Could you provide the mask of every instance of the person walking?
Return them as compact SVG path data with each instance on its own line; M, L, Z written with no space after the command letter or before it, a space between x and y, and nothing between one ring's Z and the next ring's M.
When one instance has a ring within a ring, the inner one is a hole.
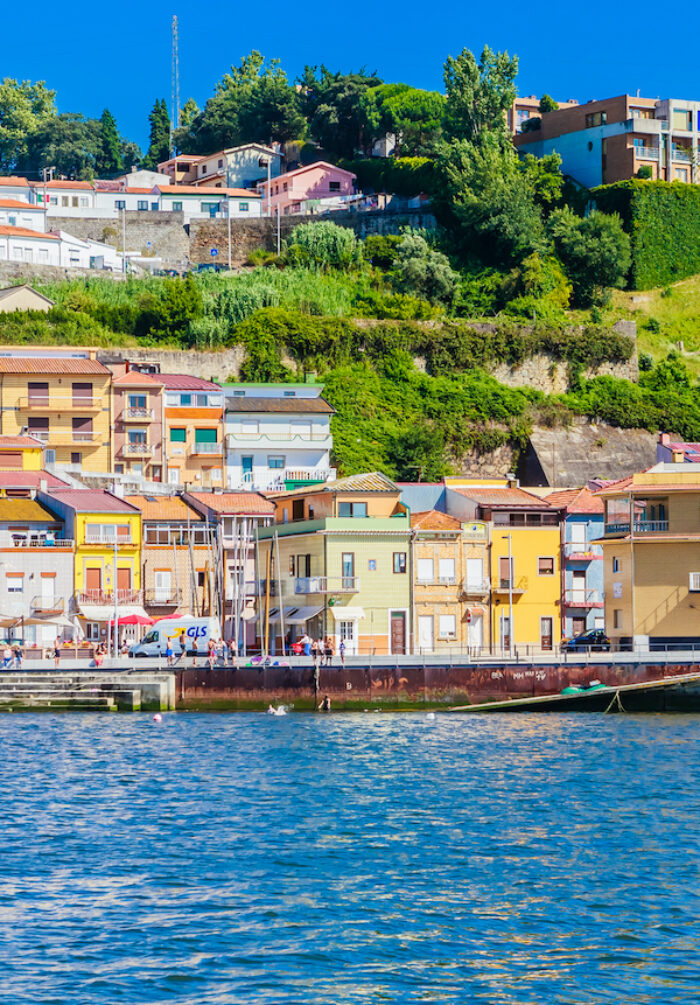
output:
M61 652L60 647L60 643L57 638L54 643L54 667L57 668L59 667Z
M192 666L196 668L197 662L198 648L198 644L196 636L192 640L192 655L193 661Z
M346 651L345 640L341 638L339 645L339 653L341 661L342 668L345 669L345 653Z
M22 669L22 665L23 655L22 650L19 644L13 645L13 652L15 667L18 671Z
M233 636L229 641L229 645L228 645L231 667L236 668L236 663L237 645L236 640Z
M210 639L208 643L207 656L208 665L210 670L213 670L216 660L216 644L214 640Z

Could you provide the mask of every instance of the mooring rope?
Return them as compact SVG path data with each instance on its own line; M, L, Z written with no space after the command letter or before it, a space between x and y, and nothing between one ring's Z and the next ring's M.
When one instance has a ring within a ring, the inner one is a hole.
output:
M620 698L619 691L620 690L616 691L614 696L607 708L605 710L604 714L608 714L613 708L613 706L617 705L617 709L620 713L625 711L623 707Z

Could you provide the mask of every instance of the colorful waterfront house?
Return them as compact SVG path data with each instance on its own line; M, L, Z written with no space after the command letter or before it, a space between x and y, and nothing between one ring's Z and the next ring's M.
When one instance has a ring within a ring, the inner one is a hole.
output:
M263 196L263 213L275 215L278 211L281 215L296 214L313 210L313 204L324 199L353 196L355 189L356 175L335 165L323 161L319 161L283 174L269 182L265 181L258 184L258 188Z
M43 470L43 460L44 446L42 441L36 437L19 435L20 436L0 435L0 471L9 471L13 470L37 472Z
M112 620L116 603L119 618L131 615L147 616L142 604L141 575L141 513L136 507L106 490L94 489L53 488L38 493L38 500L55 512L64 524L66 537L75 541L74 598L83 633L90 641L105 641L108 636L108 622ZM136 638L135 630L123 633L128 638Z
M561 638L561 574L560 511L544 500L520 488L516 478L494 479L446 478L446 508L449 514L466 523L473 521L488 524L490 597L489 611L491 646L499 651L511 649L511 632L513 648L551 651L557 648Z
M187 492L182 499L204 517L208 546L204 567L197 570L211 614L221 619L224 639L236 638L243 653L255 646L257 602L258 591L255 584L256 563L255 558L257 537L273 519L274 505L257 492Z
M112 441L113 457L112 470L118 474L135 474L156 482L162 481L164 461L163 450L163 386L157 374L144 373L121 365L118 370L113 367L112 394L113 433Z
M657 464L649 469L605 486L598 494L605 504L605 533L601 541L604 557L605 615L606 631L613 643L625 645L634 644L644 647L648 644L681 646L700 643L700 465L681 461Z
M209 616L216 605L209 589L209 569L216 550L210 527L202 514L179 495L159 496L130 495L125 497L125 501L139 510L142 517L142 582L144 593L144 606L149 615L155 619L177 613L195 616Z
M111 464L111 405L110 398L111 372L97 360L92 350L35 350L13 347L0 357L0 394L3 405L0 415L0 434L15 436L29 435L44 444L44 463L86 471L109 471Z
M282 635L298 638L305 632L314 637L334 636L337 647L343 639L348 654L401 654L409 652L412 644L410 611L411 593L410 557L411 529L409 509L400 501L400 488L380 472L357 475L274 495L275 524L259 530L258 579L264 584L261 613L261 636L279 649ZM265 598L274 598L268 609Z
M411 557L415 653L449 652L464 653L470 650L476 654L490 643L488 611L490 584L488 573L488 525L482 521L463 522L452 516L434 509L423 513L411 512L412 542Z
M309 484L323 482L336 475L330 464L330 452L332 448L331 418L336 412L322 396L323 385L318 383L278 384L237 383L223 385L226 411L226 478L228 487L237 490L270 491L289 490Z
M57 639L72 639L76 630L73 598L74 564L74 541L65 537L64 523L50 507L34 498L1 495L0 502L0 610L4 629L27 646L49 646Z
M669 433L660 433L657 444L656 461L664 463L691 463L700 464L700 443L681 441L674 438Z
M547 502L561 511L564 517L561 525L562 571L561 621L563 636L570 638L591 629L605 629L603 551L599 541L604 532L604 507L601 499L586 487L550 493L545 497Z
M164 388L163 429L166 481L171 485L196 489L221 488L224 484L224 394L220 385L198 377L161 373L156 376Z

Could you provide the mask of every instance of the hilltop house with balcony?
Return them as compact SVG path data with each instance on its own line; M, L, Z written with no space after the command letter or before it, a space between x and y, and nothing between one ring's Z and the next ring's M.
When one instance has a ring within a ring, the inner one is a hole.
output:
M322 200L353 196L355 189L356 175L328 162L320 161L286 173L272 180L259 183L258 188L263 196L263 212L274 214L278 212L283 215L313 212L315 204Z
M35 351L19 348L0 358L0 434L14 436L25 434L41 441L45 448L45 463L91 471L109 471L111 461L110 438L110 392L111 374L88 349L67 352L51 349Z
M489 645L488 603L490 594L490 581L488 575L488 526L479 520L465 523L446 513L433 510L411 514L412 540L412 575L415 653L479 651Z
M57 638L71 638L74 633L73 579L74 573L74 541L64 538L64 524L48 506L32 498L13 498L6 495L0 497L0 607L4 628L26 645L50 646Z
M560 509L563 515L561 526L561 557L562 579L561 614L562 635L570 638L591 629L605 629L603 551L599 540L604 534L604 507L601 499L587 488L558 491L547 495L546 500L549 504Z
M112 440L113 459L112 470L118 474L137 474L157 483L163 478L163 386L158 376L129 369L112 378L112 411L113 417Z
M269 577L275 585L275 603L261 617L264 640L267 620L270 640L281 650L281 639L288 634L293 639L307 632L314 637L335 636L336 646L343 640L348 654L409 653L412 644L410 615L411 581L409 562L411 537L410 514L400 499L400 489L384 475L376 472L349 477L274 495L275 524L260 530L258 579Z
M204 155L179 155L159 164L157 169L170 177L173 188L187 185L216 188L254 188L257 182L267 177L268 160L272 179L280 175L282 156L279 151L262 144L250 143Z
M52 488L38 493L38 500L57 514L65 527L65 537L75 541L74 587L75 604L85 637L92 641L106 641L108 637L108 623L113 617L116 600L119 618L134 614L147 616L142 604L140 547L141 543L141 515L139 510L106 490ZM130 638L128 629L124 634Z
M144 594L144 607L150 616L157 619L177 612L197 617L212 615L216 605L209 586L212 556L216 553L212 546L212 533L216 526L207 523L202 513L180 496L135 496L125 496L125 501L139 510L142 517L142 582Z
M155 378L163 387L164 398L163 411L163 432L166 478L169 485L195 488L221 488L224 483L224 394L220 385L198 377L161 373Z
M700 137L700 102L675 99L654 99L623 95L560 109L542 115L539 129L520 133L513 138L518 152L540 157L556 152L562 157L562 172L588 188L633 178L642 166L651 168L651 178L669 181L698 182L698 148Z
M606 630L613 643L644 645L649 642L661 645L678 645L700 642L700 469L696 463L683 463L682 455L678 462L659 463L645 471L607 485L597 493L605 504L605 534L602 541L604 560Z
M332 446L330 420L335 411L321 396L322 384L259 384L241 383L224 385L226 408L225 428L226 440L226 482L229 488L259 491L290 490L307 483L325 481L336 475L330 467L330 453Z
M255 553L257 536L273 519L274 505L256 492L187 492L182 499L204 517L210 543L203 578L205 596L211 607L211 615L220 617L225 639L235 638L242 654L255 645L257 608L256 600L260 593L256 579Z

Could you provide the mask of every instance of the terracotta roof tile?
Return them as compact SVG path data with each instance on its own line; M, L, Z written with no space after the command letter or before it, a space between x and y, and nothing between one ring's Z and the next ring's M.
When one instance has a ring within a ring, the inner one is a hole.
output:
M63 357L57 358L35 357L6 357L0 356L0 373L11 373L22 374L26 373L69 374L93 374L102 376L109 375L110 371L96 360L85 357Z
M182 521L201 522L205 519L197 510L186 502L181 496L173 495L146 496L142 495L130 495L125 497L126 501L141 511L143 520L148 521Z
M432 510L430 511L420 512L411 514L411 527L415 529L424 530L458 531L461 530L461 522L455 518L440 511Z
M583 488L553 492L544 497L549 504L558 508L565 508L568 514L603 514L604 506L601 499L597 498L587 487Z
M0 208L13 209L43 213L46 212L45 207L27 203L17 199L0 198Z
M162 385L160 381L156 375L147 374L136 370L133 370L113 379L113 385L118 386L139 386L152 385L155 387L161 387Z
M227 195L232 197L245 198L261 198L260 193L248 189L216 187L210 186L178 185L155 186L161 194L176 197L179 195L194 195L202 197Z
M0 225L0 235L5 236L9 236L29 238L37 238L47 240L53 240L57 241L61 239L56 235L36 231L26 228L14 226Z
M254 492L193 492L188 494L193 501L200 503L204 506L221 515L230 514L248 514L273 515L275 508L273 503Z
M71 180L53 180L48 182L44 185L44 181L39 181L31 183L34 188L43 188L63 190L70 189L88 190L92 191L93 187L92 183L87 181Z
M50 490L50 496L79 512L104 513L119 512L127 514L134 512L136 508L125 501L105 490L97 489L67 489L58 488Z
M18 176L0 176L0 187L19 187L21 186L29 188L29 182L27 178Z
M448 487L482 506L493 508L501 506L511 508L551 508L548 502L519 488L502 487L492 486L480 488L457 487L449 486Z
M22 447L31 448L35 448L43 446L42 441L30 435L25 436L21 435L14 436L12 435L0 435L0 450L4 449Z
M222 386L198 377L187 375L162 373L157 376L159 381L166 389L181 390L208 390L222 392Z

